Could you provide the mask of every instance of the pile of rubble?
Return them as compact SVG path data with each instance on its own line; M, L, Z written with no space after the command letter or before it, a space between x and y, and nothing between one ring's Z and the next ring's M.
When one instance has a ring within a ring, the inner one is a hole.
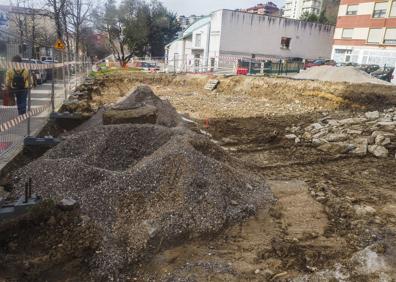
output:
M149 86L138 86L135 90L121 101L117 103L109 109L103 114L103 124L124 124L128 123L141 124L148 123L153 124L157 124L169 127L174 127L180 124L182 121L176 110L167 100L163 100L156 96Z
M377 111L369 112L354 117L343 119L334 119L330 116L326 116L319 121L304 128L298 127L287 128L288 133L285 138L292 141L296 144L302 144L315 146L319 150L332 154L349 154L363 156L370 154L380 158L395 157L392 152L396 151L396 108L391 108L381 112Z
M98 267L94 271L101 276L108 275L112 276L128 264L136 262L158 251L162 248L180 241L218 232L228 226L256 213L258 208L267 208L273 201L271 191L262 177L251 172L239 161L231 157L222 149L205 136L197 134L183 127L168 127L150 124L124 124L120 125L103 125L65 137L64 141L37 160L22 168L14 174L16 193L23 191L23 184L27 179L32 178L38 194L56 201L67 198L76 200L85 214L91 218L103 233L102 243L92 263ZM172 115L164 114L167 120L172 120Z
M74 91L63 104L58 112L65 113L72 113L89 114L93 114L94 110L91 105L90 102L95 95L101 95L101 89L100 91L101 84L96 83L92 78L86 78L84 82L80 85Z

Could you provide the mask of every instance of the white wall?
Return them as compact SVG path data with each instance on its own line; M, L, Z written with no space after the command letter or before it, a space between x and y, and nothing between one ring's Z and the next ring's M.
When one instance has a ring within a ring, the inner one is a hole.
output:
M373 46L353 46L337 45L333 45L332 58L338 62L343 63L348 61L360 64L377 64L381 66L387 65L388 66L396 66L396 47L386 47L380 48ZM342 55L336 53L336 50L348 50L348 55ZM348 56L349 60L345 60L347 56Z
M223 10L220 52L224 54L233 54L237 53L244 54L252 54L265 56L288 57L319 58L317 57L329 58L331 54L334 31L333 26L304 22L285 18L264 16L237 12L227 10ZM291 37L290 49L286 50L281 48L281 37Z

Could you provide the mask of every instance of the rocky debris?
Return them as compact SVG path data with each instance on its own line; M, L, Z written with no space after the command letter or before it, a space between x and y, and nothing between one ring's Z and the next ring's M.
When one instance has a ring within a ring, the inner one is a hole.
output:
M66 211L70 211L77 208L78 206L78 202L71 198L65 198L61 200L57 205L61 210Z
M338 120L334 119L330 116L326 116L317 122L304 127L298 127L286 128L285 140L302 140L300 144L316 146L318 150L331 154L350 154L358 156L363 156L370 154L379 158L386 158L396 150L396 122L392 120L396 118L396 108L392 108L379 112L380 111L367 112L356 116Z
M158 98L148 86L139 86L134 91L112 107L103 114L103 124L115 124L136 123L140 124L145 123L157 124L169 127L174 127L180 124L182 120L173 106L168 101Z
M368 151L374 155L375 156L380 158L384 158L388 157L389 153L389 152L385 147L378 145L370 145L372 146L368 146Z
M59 112L63 113L67 112L68 113L76 113L88 115L92 115L95 111L90 102L95 95L100 95L101 92L100 87L103 86L92 79L86 78L84 82L78 86L72 94L68 98L63 104L59 110Z
M205 86L204 89L210 91L212 91L216 89L220 82L220 81L215 79L213 80L209 80Z
M58 201L67 198L75 199L79 204L81 209L103 232L101 245L91 263L97 266L94 272L102 276L107 275L111 276L127 264L133 263L156 252L169 244L208 234L215 234L229 225L255 214L258 208L266 208L274 199L264 179L245 168L243 163L230 157L227 153L204 136L196 134L184 128L171 128L155 125L109 125L67 136L64 141L37 160L22 168L14 174L16 193L23 191L23 184L29 177L35 181L38 195Z
M367 112L365 113L365 117L370 120L375 120L380 118L380 113L378 111L374 111L372 112Z

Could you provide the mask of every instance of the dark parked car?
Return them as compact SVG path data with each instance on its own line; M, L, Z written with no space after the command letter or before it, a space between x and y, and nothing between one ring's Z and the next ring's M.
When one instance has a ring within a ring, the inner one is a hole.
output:
M379 69L371 73L371 75L377 78L385 81L390 82L393 80L393 73L395 69L394 67L382 67L384 68L379 68Z
M306 61L305 66L304 64L304 69L306 69L312 67L325 65L336 66L336 62L333 60L317 59L318 60L310 61Z
M371 73L378 70L381 67L378 65L361 65L359 68L360 70L365 71L365 72L370 74Z

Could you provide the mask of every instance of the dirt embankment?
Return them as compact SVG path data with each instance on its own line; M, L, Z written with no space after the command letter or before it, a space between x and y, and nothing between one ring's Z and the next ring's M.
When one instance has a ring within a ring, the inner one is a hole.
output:
M344 109L382 109L396 104L396 87L387 85L378 85L369 83L359 84L352 84L344 82L331 82L264 77L215 77L204 75L183 75L149 74L130 74L121 72L99 78L94 82L102 86L101 95L93 96L91 104L96 108L105 104L114 103L127 92L140 84L147 84L153 87L156 94L169 100L179 111L197 119L235 117L242 118L246 117L293 114ZM209 78L218 79L220 83L217 89L212 93L203 89Z

